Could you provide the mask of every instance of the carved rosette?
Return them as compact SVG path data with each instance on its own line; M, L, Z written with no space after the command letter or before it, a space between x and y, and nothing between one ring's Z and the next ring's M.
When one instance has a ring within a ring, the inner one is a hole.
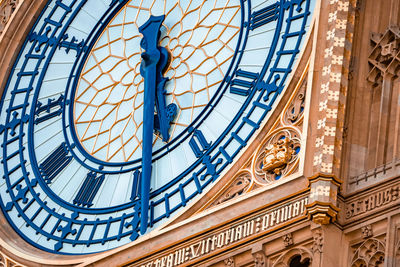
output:
M298 165L300 146L300 134L295 127L284 127L286 128L281 128L271 133L259 147L253 161L253 169L255 176L255 182L256 182L262 185L269 184L294 172Z

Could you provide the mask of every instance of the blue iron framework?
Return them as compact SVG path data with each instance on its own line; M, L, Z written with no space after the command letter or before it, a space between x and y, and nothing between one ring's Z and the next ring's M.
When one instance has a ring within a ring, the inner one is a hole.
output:
M2 146L2 164L3 182L0 191L1 198L0 205L6 218L16 231L29 243L48 252L64 254L83 254L107 250L109 242L120 241L119 246L139 237L140 219L140 196L138 192L140 160L119 164L102 162L86 154L70 129L72 114L71 102L79 73L88 53L105 26L125 4L128 0L110 0L109 8L86 40L80 40L65 33L87 0L49 0L39 19L44 19L44 23L34 25L19 54L1 101L1 106L0 135ZM313 0L280 0L270 6L257 10L252 9L251 0L242 1L242 31L235 58L218 91L201 113L184 132L153 154L153 162L178 146L185 140L189 140L197 161L176 177L172 177L168 183L149 194L150 201L148 227L153 227L179 210L210 186L233 161L261 125L282 91L299 52L309 22ZM61 49L70 56L76 58L65 93L41 103L38 98L40 88L54 52ZM219 138L212 142L206 140L199 127L217 106L224 94L237 94L246 98L240 110ZM100 209L90 208L91 201L106 177L129 172L133 174L131 201L121 205ZM276 23L272 44L264 65L256 72L238 68L250 32L269 24ZM34 128L52 118L62 116L65 141L55 151L49 162L37 163L33 142ZM56 171L65 168L72 160L87 168L86 182L76 198L76 203L69 203L58 196L48 187ZM49 245L38 244L38 238L46 238ZM180 198L179 204L171 205L171 198ZM81 247L80 252L71 252L73 247ZM289 49L288 39L295 40ZM11 95L10 99L4 99L7 92ZM155 209L164 211L155 215ZM251 126L252 130L247 131L245 126ZM11 81L13 76L17 77L15 82ZM34 91L33 101L30 95Z

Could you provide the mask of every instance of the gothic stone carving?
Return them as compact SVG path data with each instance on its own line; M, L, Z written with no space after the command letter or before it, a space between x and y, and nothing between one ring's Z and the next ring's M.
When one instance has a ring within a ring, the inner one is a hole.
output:
M272 265L272 267L290 267L290 264L292 260L296 257L300 257L300 260L299 258L300 263L312 262L312 255L310 251L306 248L302 247L299 247L292 249L282 254Z
M361 230L363 238L366 238L364 239L371 237L373 235L372 230L372 226L370 225L368 225L363 227L362 226Z
M263 251L259 251L255 253L254 252L253 256L255 267L264 267L266 266L265 261L266 263L266 257Z
M13 260L4 254L5 253L0 252L0 266L9 267L26 267L26 266L19 263Z
M292 147L293 145L293 141L286 138L284 139L279 139L276 143L270 144L266 147L265 152L265 156L263 159L263 165L262 170L267 173L272 172L277 175L281 175L282 171L286 166L292 157L295 152Z
M241 195L249 189L251 182L251 174L247 172L243 172L238 174L238 175L234 180L223 192L214 202L211 206L215 206L237 197Z
M323 237L322 229L318 228L313 231L313 241L312 250L313 254L318 253L322 253L323 247L324 238Z
M393 75L397 75L399 69L400 57L400 31L398 27L393 25L388 28L384 34L380 34L374 33L371 34L371 40L373 44L373 48L371 53L368 59L370 66L370 72L368 75L368 81L377 84L381 82L383 74L388 73Z
M230 267L235 267L235 265L234 258L232 257L230 257L224 260L224 262L225 266Z
M2 0L4 1L0 1L1 2L0 7L0 35L1 35L5 28L11 16L15 10L20 0Z
M385 247L384 243L374 238L370 238L365 241L358 247L353 256L351 262L351 267L374 266L383 266L385 255Z
M304 112L305 104L305 93L307 86L307 81L305 78L302 82L301 86L295 97L292 102L287 109L284 116L283 115L283 120L284 124L288 125L292 125L295 124L300 121Z
M263 144L258 148L256 156L254 159L253 165L255 177L255 181L261 184L268 184L292 173L298 161L298 154L300 150L300 135L296 129L292 127L284 127L286 128L281 128L273 132L268 136Z
M342 181L338 179L333 175L317 174L313 176L308 178L309 182L310 194L309 203L307 206L307 212L309 219L318 224L328 224L335 221L338 213L340 209L337 206L337 197L338 191Z
M285 247L287 247L293 245L293 238L291 233L287 234L282 237L283 239L283 240Z

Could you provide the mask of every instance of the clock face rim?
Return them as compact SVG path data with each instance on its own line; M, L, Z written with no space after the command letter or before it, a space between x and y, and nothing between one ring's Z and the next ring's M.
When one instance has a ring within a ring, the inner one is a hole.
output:
M48 250L42 247L40 247L40 249L48 251L53 253L64 254L68 254L70 255L71 253L56 252L52 250ZM29 238L23 238L29 242ZM2 98L1 105L3 105L3 99L5 98ZM37 248L38 244L35 243L34 244ZM10 224L14 227L14 224L13 223ZM22 49L21 48L20 53L22 53ZM77 253L80 254L86 254L84 253ZM71 254L75 255L77 254L73 253ZM5 212L6 216L8 215ZM28 40L24 41L27 42L27 41ZM23 233L22 236L24 236ZM14 68L13 71L15 70ZM3 209L3 204L2 207ZM94 252L89 252L92 253ZM8 221L10 222L10 220ZM33 28L32 29L33 31ZM11 77L11 74L10 75ZM11 221L12 222L12 219ZM21 233L20 234L21 236Z

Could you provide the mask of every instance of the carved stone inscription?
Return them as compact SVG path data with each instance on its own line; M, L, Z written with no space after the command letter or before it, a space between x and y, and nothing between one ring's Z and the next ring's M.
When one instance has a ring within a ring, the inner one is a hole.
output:
M346 219L349 219L355 216L357 216L373 210L386 205L399 199L400 197L399 195L400 191L400 185L394 185L390 187L374 193L368 195L362 198L352 202L346 205Z
M264 212L240 223L233 224L233 225L226 229L217 231L204 237L197 241L188 242L188 244L178 249L172 249L149 262L139 265L142 267L173 267L181 265L185 265L189 262L213 252L216 252L223 249L223 248L259 233L265 232L286 222L297 217L304 215L305 210L305 206L308 202L308 197L304 197L298 200ZM130 266L138 266L136 263Z

